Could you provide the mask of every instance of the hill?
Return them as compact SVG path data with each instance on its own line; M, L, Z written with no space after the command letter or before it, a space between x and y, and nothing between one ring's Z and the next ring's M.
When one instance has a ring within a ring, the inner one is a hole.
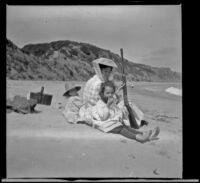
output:
M67 40L65 41L56 41L48 43L34 44L30 44L26 45L22 48L20 48L11 41L7 39L6 41L7 61L7 78L11 79L38 80L68 80L85 81L94 75L94 71L92 67L92 60L102 57L108 58L114 60L119 67L115 76L116 80L121 78L120 55L113 53L109 50L103 49L93 45L86 43L81 43ZM130 81L148 81L177 82L181 81L181 74L173 71L169 68L164 68L152 67L147 65L135 63L125 59L125 63L126 68L127 78Z

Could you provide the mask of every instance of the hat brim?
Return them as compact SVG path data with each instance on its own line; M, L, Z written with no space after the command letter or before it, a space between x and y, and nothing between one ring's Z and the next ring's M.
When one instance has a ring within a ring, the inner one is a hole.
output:
M108 66L115 68L117 68L117 67L116 63L112 60L105 58L99 58L95 60L93 60L93 64L96 64L94 63Z
M75 90L79 91L81 88L81 86L76 86L66 91L63 95L64 96L69 96L69 92L73 90Z

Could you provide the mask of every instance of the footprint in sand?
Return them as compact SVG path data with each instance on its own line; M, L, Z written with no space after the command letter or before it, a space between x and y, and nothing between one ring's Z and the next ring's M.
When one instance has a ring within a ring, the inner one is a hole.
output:
M123 139L120 139L120 142L125 143L127 143L127 140Z
M130 169L131 168L127 166L123 167L126 169Z
M130 158L135 159L136 158L133 154L129 154L129 156Z
M154 142L150 142L149 145L155 146L157 144Z
M166 152L168 151L160 150L156 152L158 155L165 156L169 159L172 157Z
M158 170L156 169L154 169L153 172L155 175L159 175Z

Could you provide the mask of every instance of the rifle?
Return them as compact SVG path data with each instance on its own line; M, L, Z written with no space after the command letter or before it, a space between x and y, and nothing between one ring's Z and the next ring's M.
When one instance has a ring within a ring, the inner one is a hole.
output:
M123 88L123 92L124 104L128 111L129 115L128 115L130 123L130 126L133 128L138 129L139 127L139 125L137 123L133 113L132 109L129 104L128 100L127 89L126 81L125 70L125 65L123 57L123 50L121 47L120 52L121 52L122 66L122 81L124 85Z

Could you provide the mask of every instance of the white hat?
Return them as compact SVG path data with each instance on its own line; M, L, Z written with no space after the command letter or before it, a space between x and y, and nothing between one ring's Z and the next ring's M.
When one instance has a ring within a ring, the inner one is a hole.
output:
M62 95L65 96L69 96L69 92L72 90L76 89L78 92L81 88L81 86L75 85L69 85L67 82L65 85L65 90L66 90L64 94Z
M112 67L117 67L117 66L114 61L110 59L104 58L100 57L102 58L99 58L95 60L93 60L93 65L96 64L100 64Z

